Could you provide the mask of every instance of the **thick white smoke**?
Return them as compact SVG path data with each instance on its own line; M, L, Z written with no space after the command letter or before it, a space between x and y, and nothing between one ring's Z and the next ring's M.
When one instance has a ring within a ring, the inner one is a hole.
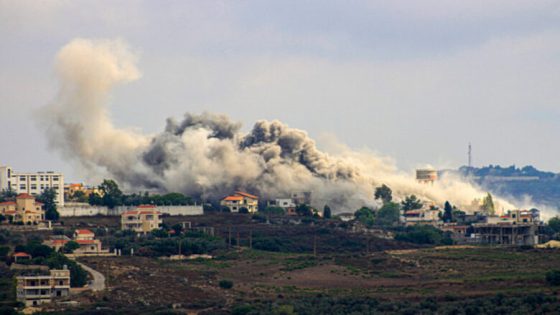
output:
M76 39L62 48L57 57L56 66L60 81L60 90L54 101L42 110L42 123L47 133L50 145L92 172L106 172L122 184L141 190L142 187L164 191L177 191L204 198L218 198L239 188L266 198L283 197L295 191L312 191L314 206L319 207L328 204L337 212L353 210L373 203L374 187L383 184L390 186L397 198L413 194L440 204L447 200L458 205L469 205L473 199L482 197L485 193L458 179L444 178L433 185L418 184L413 177L398 171L393 163L371 153L354 151L340 145L338 152L328 154L317 149L315 143L304 131L288 127L279 121L257 121L249 134L243 134L238 123L233 122L225 116L206 113L199 115L186 114L182 121L168 120L164 131L152 137L114 127L106 107L110 91L115 85L137 79L141 76L135 65L136 59L122 41ZM500 207L513 207L508 203L501 200Z

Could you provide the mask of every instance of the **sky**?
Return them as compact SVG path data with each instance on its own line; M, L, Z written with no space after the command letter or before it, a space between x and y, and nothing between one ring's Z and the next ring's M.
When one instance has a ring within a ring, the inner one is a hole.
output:
M75 38L122 39L137 56L142 78L120 86L112 92L110 110L115 125L151 134L162 130L168 117L181 118L185 112L200 113L205 111L225 114L242 123L246 131L259 119L278 119L293 127L305 130L321 144L335 138L353 148L370 150L393 159L403 171L426 165L442 168L457 167L467 163L467 145L473 143L473 165L532 165L545 170L560 172L558 136L560 132L560 53L560 1L486 0L482 1L104 1L0 1L0 165L9 165L20 171L55 170L65 172L67 181L82 181L79 171L57 152L49 150L45 136L37 124L38 110L56 98L58 84L53 66L58 50Z

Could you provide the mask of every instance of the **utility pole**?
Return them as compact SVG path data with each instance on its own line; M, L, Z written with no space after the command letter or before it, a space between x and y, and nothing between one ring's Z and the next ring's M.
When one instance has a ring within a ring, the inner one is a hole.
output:
M317 255L317 237L318 236L314 235L313 248L313 254L315 258Z
M252 230L250 230L249 239L249 248L252 249Z
M470 142L469 141L468 148L468 167L471 168L472 166L472 147Z

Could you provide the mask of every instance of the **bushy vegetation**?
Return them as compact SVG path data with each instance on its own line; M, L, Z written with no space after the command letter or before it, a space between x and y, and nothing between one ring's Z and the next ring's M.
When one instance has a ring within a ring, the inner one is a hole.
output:
M119 249L124 254L130 254L132 249L136 255L154 257L176 255L180 253L185 255L196 254L210 254L221 249L225 249L226 245L224 238L214 237L198 232L191 231L186 233L181 232L178 226L173 226L177 229L168 230L164 229L158 230L154 230L150 235L144 236L137 236L133 231L119 231L111 236L104 237L104 242L108 247ZM176 232L170 235L169 231Z
M54 251L53 249L48 246L40 244L39 242L33 240L24 245L18 245L15 249L16 252L25 252L31 255L32 259L24 264L45 265L52 269L61 269L65 266L70 270L71 280L71 287L80 287L85 285L87 281L87 272L80 267L75 261L71 260L62 254Z
M418 244L447 245L453 244L453 242L449 235L434 227L426 225L418 225L405 228L404 231L397 233L395 237L396 240Z
M530 314L541 313L552 314L560 312L560 303L557 297L540 294L532 294L520 296L506 297L501 294L491 297L468 299L457 299L450 297L439 300L430 297L418 302L412 302L407 300L393 301L385 301L367 297L332 297L319 294L314 297L304 297L289 299L284 299L280 301L268 301L237 305L232 308L232 313L241 315L270 314L298 314L303 315L310 314L331 314L335 315L350 314L463 314L467 315L490 314Z
M233 281L224 279L219 281L219 287L223 288L224 289L231 289L233 286Z

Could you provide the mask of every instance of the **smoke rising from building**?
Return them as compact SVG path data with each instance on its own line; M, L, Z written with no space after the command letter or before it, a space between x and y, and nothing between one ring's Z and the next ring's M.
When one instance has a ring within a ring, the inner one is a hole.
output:
M136 131L116 127L112 123L106 106L111 89L120 84L138 79L141 73L136 67L136 57L122 41L75 39L62 48L56 57L56 68L60 82L60 89L54 100L41 110L41 124L47 134L50 146L92 173L114 178L120 184L140 190L144 188L179 192L206 199L219 198L239 188L266 198L286 196L295 191L313 191L314 206L319 207L328 204L337 212L353 210L373 203L374 188L384 183L390 187L397 198L413 194L440 204L447 200L459 205L469 205L473 199L481 197L485 194L471 185L454 178L443 177L432 185L419 184L412 175L400 172L389 159L366 152L352 150L342 145L337 146L337 152L321 152L305 131L289 127L279 121L257 121L248 135L241 132L241 125L226 116L208 113L198 114L186 113L182 120L168 119L165 128L161 133L151 136ZM507 208L512 206L501 199L500 206Z

